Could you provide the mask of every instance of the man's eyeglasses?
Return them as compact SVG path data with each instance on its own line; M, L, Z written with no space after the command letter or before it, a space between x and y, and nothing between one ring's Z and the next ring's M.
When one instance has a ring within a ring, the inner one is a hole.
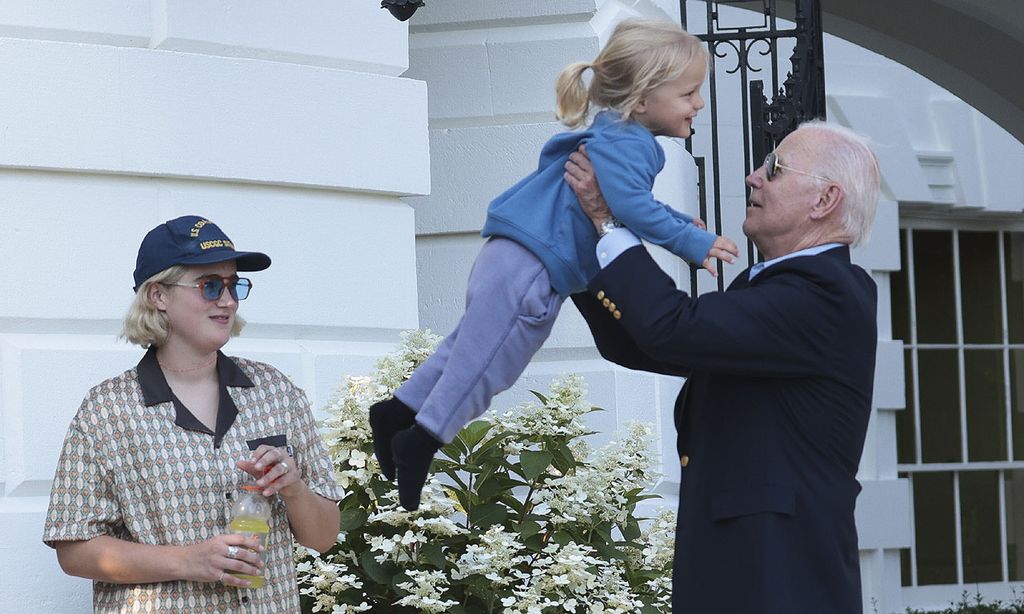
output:
M785 165L780 162L777 153L773 151L766 156L763 164L765 168L768 181L772 180L779 175L782 169L799 174L811 177L828 182L834 181L824 176L817 175L796 169Z
M216 301L220 299L226 287L232 298L237 301L246 300L253 286L251 280L247 278L227 277L222 277L215 275L210 275L201 278L191 283L165 283L169 285L199 288L204 299L210 301Z

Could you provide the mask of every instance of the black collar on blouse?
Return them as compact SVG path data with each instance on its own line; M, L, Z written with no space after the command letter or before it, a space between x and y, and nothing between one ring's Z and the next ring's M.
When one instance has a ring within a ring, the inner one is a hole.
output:
M219 448L223 438L237 417L238 410L226 387L254 387L255 385L236 363L218 350L216 367L220 386L220 391L215 432L209 430L173 393L157 361L156 348L151 347L137 365L136 370L145 405L151 406L172 401L175 409L175 424L182 428L207 433L214 436L214 447Z

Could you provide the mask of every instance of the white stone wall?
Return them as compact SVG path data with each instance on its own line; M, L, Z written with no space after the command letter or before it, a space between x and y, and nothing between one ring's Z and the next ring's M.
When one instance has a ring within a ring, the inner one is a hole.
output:
M54 552L40 542L49 486L67 425L88 387L135 364L143 351L115 340L130 298L136 249L145 231L165 220L192 212L210 217L243 249L265 250L275 261L268 271L252 274L256 290L240 311L250 324L225 350L275 364L306 390L315 408L326 403L343 374L368 372L375 358L393 347L400 331L418 324L413 210L398 197L430 192L426 88L422 82L400 77L408 65L408 30L374 2L229 0L219 2L87 0L58 4L11 0L0 5L0 239L0 453L0 612L91 612L91 583L61 574Z
M543 142L562 127L553 119L555 77L566 63L595 56L617 20L634 15L678 19L678 2L571 0L559 2L480 3L473 0L451 0L430 5L412 19L409 76L425 80L429 88L432 194L404 199L416 209L417 259L421 325L446 335L460 317L468 270L482 241L478 235L489 201L533 168ZM910 488L896 473L895 413L904 407L902 343L891 336L888 273L899 268L899 206L1019 213L1024 207L1024 147L990 121L937 86L890 60L830 36L826 36L826 75L829 117L874 138L884 173L883 198L870 244L855 251L855 261L871 271L879 286L879 343L873 415L859 474L864 489L858 501L857 518L860 537L865 612L884 614L903 610L899 549L911 545ZM591 400L610 411L590 416L598 442L605 441L629 419L655 423L664 479L657 489L665 495L664 504L674 508L679 473L671 411L680 380L622 369L600 360L580 316L570 304L561 314L551 337L515 388L497 398L493 407L500 410L529 398L528 389L544 389L555 374L578 372L588 380ZM719 98L718 129L724 149L720 182L724 232L738 239L744 211L743 169L734 150L743 143L737 76L726 74L735 64L735 57L720 60L717 73ZM694 215L697 207L683 197L685 174L676 143L664 142L669 161L655 188L658 198ZM696 120L695 155L710 155L710 107ZM662 253L659 260L684 289L689 287L688 267ZM695 32L704 27L704 2L688 2L688 16ZM735 25L751 21L751 14L720 7L726 21ZM698 280L702 292L713 286L703 273ZM713 164L708 160L707 182L710 194ZM779 54L787 63L792 43ZM742 266L725 273L729 280Z

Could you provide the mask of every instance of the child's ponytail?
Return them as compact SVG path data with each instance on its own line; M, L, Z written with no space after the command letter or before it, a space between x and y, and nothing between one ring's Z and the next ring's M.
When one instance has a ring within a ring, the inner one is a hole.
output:
M567 66L559 76L556 84L557 100L557 118L570 127L575 128L585 123L591 104L616 111L626 120L635 119L636 106L659 85L680 76L692 62L707 63L708 53L698 38L682 30L678 25L668 21L624 20L617 25L607 43L592 63L579 62ZM589 87L584 84L582 74L589 68L594 72Z
M571 128L578 127L586 122L590 103L589 94L583 80L583 74L592 64L585 62L576 62L566 67L560 74L556 83L556 117L564 124Z

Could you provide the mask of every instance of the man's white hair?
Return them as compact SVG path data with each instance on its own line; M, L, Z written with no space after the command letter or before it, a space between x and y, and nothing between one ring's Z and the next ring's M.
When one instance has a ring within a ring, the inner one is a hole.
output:
M879 197L881 180L879 163L871 148L868 138L846 127L818 120L812 120L800 124L796 131L813 131L825 134L825 139L819 142L813 172L830 178L841 186L845 195L842 205L842 227L851 240L851 246L856 246L868 240L873 225Z

